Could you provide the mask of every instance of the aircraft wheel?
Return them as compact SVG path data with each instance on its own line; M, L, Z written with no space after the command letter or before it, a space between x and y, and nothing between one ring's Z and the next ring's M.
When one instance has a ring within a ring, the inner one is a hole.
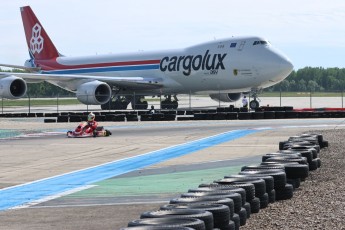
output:
M169 109L169 102L165 100L166 101L161 101L161 109Z
M101 105L101 109L104 110L123 110L127 109L128 103L125 101L116 100L114 101L108 102L104 104Z
M127 109L127 104L121 101L117 100L113 102L112 101L111 107L112 109L117 110L122 110Z
M120 103L122 104L120 106L122 110L126 110L128 105L128 103L124 101Z
M106 103L101 105L101 109L104 110L110 110L111 107L109 106L111 106L109 102Z
M173 101L171 103L172 105L172 109L177 109L178 107L178 102L177 101Z
M143 101L141 105L143 110L149 109L148 108L148 102L147 101Z
M259 106L260 106L258 101L257 100L253 100L251 101L250 101L249 105L251 109L254 109L252 110L259 108Z
M140 102L142 101L137 101L135 105L132 104L132 108L134 109L141 110L146 110L148 107L148 103L149 102L145 101Z

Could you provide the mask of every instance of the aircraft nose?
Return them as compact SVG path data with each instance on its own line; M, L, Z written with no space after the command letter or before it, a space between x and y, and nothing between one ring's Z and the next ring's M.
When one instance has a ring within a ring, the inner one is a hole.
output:
M270 74L271 80L278 82L286 78L292 71L294 67L290 60L284 55L278 51L274 50L271 50L270 55L268 55L268 57L266 61Z
M289 59L285 57L282 57L280 63L279 67L277 68L280 68L280 72L285 73L287 75L289 75L292 71L294 67L293 66L293 65Z

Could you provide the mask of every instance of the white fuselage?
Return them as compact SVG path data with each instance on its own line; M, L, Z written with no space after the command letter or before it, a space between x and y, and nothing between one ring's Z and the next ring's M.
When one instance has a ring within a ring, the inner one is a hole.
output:
M199 94L249 92L252 88L257 89L266 88L279 82L286 78L293 68L292 64L286 57L276 50L264 39L257 37L239 37L213 41L178 50L171 50L156 52L139 52L127 54L109 55L101 55L85 57L57 57L56 63L64 68L52 68L49 70L42 71L42 73L60 74L77 74L97 76L116 77L141 77L151 79L159 79L163 87L158 89L140 90L128 88L126 93L138 92L148 95L153 95L158 93L173 94L193 93ZM73 85L68 89L73 90Z

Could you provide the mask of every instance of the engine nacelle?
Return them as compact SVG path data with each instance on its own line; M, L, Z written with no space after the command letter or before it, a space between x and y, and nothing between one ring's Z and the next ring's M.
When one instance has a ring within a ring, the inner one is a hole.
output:
M110 100L111 96L111 89L109 85L103 82L96 80L89 82L80 85L77 89L76 95L78 100L84 104L91 105L99 105L104 104Z
M11 75L12 76L10 76L0 79L0 97L2 97L8 99L18 99L22 97L26 94L27 90L27 85L25 81L22 78Z
M237 101L242 97L242 93L222 93L220 94L211 94L208 96L212 97L210 98L216 101L227 102L233 102Z

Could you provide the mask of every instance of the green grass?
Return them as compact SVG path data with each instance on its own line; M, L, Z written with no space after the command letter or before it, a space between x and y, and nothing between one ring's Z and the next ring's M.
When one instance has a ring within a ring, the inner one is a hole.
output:
M98 197L121 196L138 196L146 194L176 193L186 191L191 188L197 188L199 184L206 183L211 183L217 179L222 179L226 175L234 174L240 170L241 166L235 166L231 167L225 167L210 169L192 171L171 173L125 178L115 178L109 179L95 183L98 186L66 196L70 198L81 197Z
M313 97L340 97L342 96L341 92L312 92L311 95ZM283 97L310 97L310 92L282 92L281 95ZM264 92L260 94L260 97L280 97L280 92Z
M67 105L82 104L76 99L72 99L68 98L68 99L59 98L58 103L56 98L52 99L30 99L30 103L28 99L13 100L9 100L3 99L5 100L0 100L0 105L7 106L29 106L29 102L30 104L30 106L40 106L57 105L57 103L60 105Z

